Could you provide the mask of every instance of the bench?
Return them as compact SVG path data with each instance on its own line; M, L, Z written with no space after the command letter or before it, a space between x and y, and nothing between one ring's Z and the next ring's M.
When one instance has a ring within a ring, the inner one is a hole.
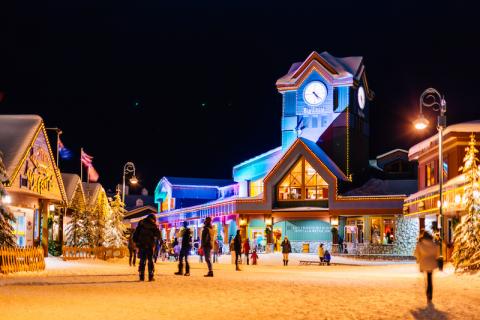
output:
M322 262L318 260L312 261L314 260L300 260L299 263L301 265L319 265L319 266L323 265L327 265L327 262L325 261Z

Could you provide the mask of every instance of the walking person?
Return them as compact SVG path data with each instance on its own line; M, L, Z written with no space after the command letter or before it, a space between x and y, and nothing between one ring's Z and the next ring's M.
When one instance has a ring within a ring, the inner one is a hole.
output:
M249 265L249 259L250 247L250 243L248 237L243 244L243 252L246 258L246 264Z
M240 233L240 229L239 231L238 229L236 235L234 239L234 243L235 259L236 271L241 271L241 270L238 265L239 259L241 259L242 249L242 241Z
M287 236L285 236L285 237L282 243L281 243L283 258L283 262L284 266L288 266L288 257L290 252L291 254L291 244L289 241Z
M426 290L427 302L431 304L433 293L433 281L432 277L434 269L438 268L439 246L433 240L433 238L428 231L422 230L418 241L416 247L414 254L419 265L420 272L426 272Z
M218 250L219 246L218 244L218 240L214 240L213 255L213 261L214 263L218 262Z
M318 248L318 254L320 262L323 263L324 259L325 253L323 245L323 243L321 243Z
M205 260L207 264L208 268L208 273L204 276L207 277L213 277L213 272L211 258L211 252L213 248L214 244L215 235L215 231L212 227L211 222L211 217L206 217L204 223L204 227L202 231L201 246L203 250L205 256Z
M128 239L129 260L129 265L131 266L135 266L136 262L136 258L137 252L135 244L133 240L133 238L134 230L132 230Z
M257 265L258 254L257 254L256 250L253 250L253 252L251 256L252 260L252 264L255 265Z
M149 214L146 218L140 221L133 235L133 239L139 251L139 256L140 260L139 265L139 277L140 281L145 281L145 268L148 260L148 281L154 281L154 267L153 256L155 244L157 239L161 239L161 235L159 230L156 224L156 218L154 214Z
M188 261L188 256L190 252L191 248L191 239L192 241L191 231L188 227L188 222L184 220L183 225L183 226L181 246L179 257L178 273L177 271L174 275L179 275L190 276L190 267ZM185 274L183 274L183 259L185 259Z

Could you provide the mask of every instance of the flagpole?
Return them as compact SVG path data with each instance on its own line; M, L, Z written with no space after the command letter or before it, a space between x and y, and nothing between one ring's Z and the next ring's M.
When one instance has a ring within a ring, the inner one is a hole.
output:
M81 182L83 182L83 168L82 159L83 151L83 147L81 148L80 163L80 167L81 171L80 169Z

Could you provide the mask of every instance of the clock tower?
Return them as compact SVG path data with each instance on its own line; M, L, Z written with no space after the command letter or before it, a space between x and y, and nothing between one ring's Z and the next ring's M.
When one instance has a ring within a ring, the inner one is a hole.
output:
M365 174L368 166L369 154L369 103L373 97L373 93L368 86L362 57L351 57L337 58L326 52L318 53L313 51L304 62L294 63L286 75L277 80L277 88L283 97L282 120L282 149L286 150L299 136L317 143L332 159L345 174L356 180Z

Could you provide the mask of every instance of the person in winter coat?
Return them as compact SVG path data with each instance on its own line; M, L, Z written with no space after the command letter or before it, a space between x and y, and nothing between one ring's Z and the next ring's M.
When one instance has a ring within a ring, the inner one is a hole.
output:
M133 240L133 236L134 230L132 230L128 239L129 260L129 265L132 266L132 265L135 266L136 262L136 254L137 256L136 250L137 252L135 244Z
M205 256L205 260L207 264L208 268L208 273L204 276L207 277L213 277L213 272L211 260L211 252L214 246L215 235L215 231L212 227L211 222L211 217L207 217L204 222L204 227L202 231L201 243L201 247L203 250Z
M327 265L330 265L331 257L331 256L328 250L325 250L324 257L323 261L327 263Z
M241 271L241 270L238 265L239 259L241 259L242 247L242 241L240 233L240 229L239 231L238 229L236 235L234 239L234 243L235 259L236 271Z
M218 262L218 255L219 245L218 240L216 240L214 241L213 254L213 263Z
M432 299L433 293L433 281L432 277L434 269L438 268L439 246L433 240L433 238L428 231L422 230L421 234L417 243L414 255L415 255L417 262L419 265L420 272L425 272L427 277L427 286L426 290L427 302L430 303Z
M140 260L139 267L139 277L140 281L144 281L145 277L145 267L148 259L148 281L154 281L154 272L153 253L156 242L157 239L161 239L161 235L159 230L156 224L156 218L154 214L149 214L146 218L140 221L133 235L133 239L139 251L139 256Z
M325 261L324 260L325 251L324 250L323 243L319 245L318 250L318 254L320 261L321 262Z
M179 275L190 276L190 267L188 261L188 256L190 252L191 248L191 244L192 238L191 231L188 227L188 225L187 221L183 221L183 226L181 246L179 258L178 272L175 273L175 275ZM185 270L185 274L183 274L183 259L185 259L185 264L186 268Z
M291 244L288 239L289 238L285 236L285 237L282 243L281 243L283 258L283 262L284 266L288 266L288 257L290 252L291 254Z
M249 265L249 259L250 247L250 243L248 237L243 244L243 252L246 258L246 264Z
M257 254L256 250L253 250L253 252L251 256L252 260L252 264L255 265L257 265L258 254Z

